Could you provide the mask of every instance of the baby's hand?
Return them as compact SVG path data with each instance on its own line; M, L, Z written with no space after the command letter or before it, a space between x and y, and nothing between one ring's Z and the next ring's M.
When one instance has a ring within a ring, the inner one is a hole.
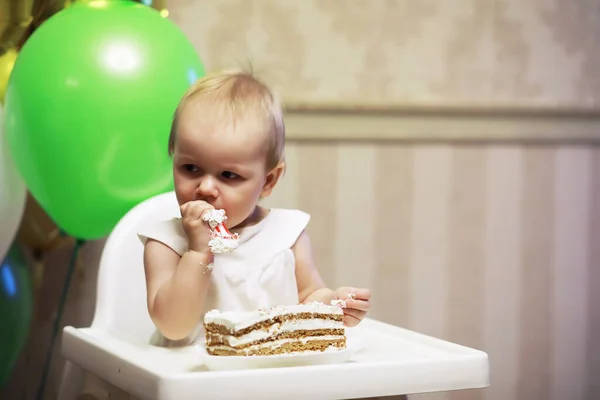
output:
M335 291L336 300L340 303L342 303L342 307L344 314L344 322L346 326L353 327L359 324L364 318L370 307L370 300L371 294L370 290L362 288L342 287Z
M210 226L206 222L202 220L202 216L206 211L214 209L214 207L204 201L200 201L191 201L184 204L180 207L182 218L182 227L187 236L189 249L200 253L209 255L211 254L208 243L211 238L211 231Z

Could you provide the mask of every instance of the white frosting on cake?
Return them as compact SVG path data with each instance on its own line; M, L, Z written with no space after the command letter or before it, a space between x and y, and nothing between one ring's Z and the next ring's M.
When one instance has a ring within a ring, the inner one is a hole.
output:
M312 303L289 305L280 305L268 309L246 312L226 311L212 310L206 313L204 319L205 324L214 323L224 326L231 331L237 331L263 321L268 320L281 315L305 313L326 314L334 314L343 315L343 311L340 307L326 304L319 302L310 302Z
M231 335L210 334L221 339L225 339L224 342L229 344L234 347L247 344L258 340L265 339L277 333L298 331L299 330L335 329L344 329L344 325L342 321L338 321L318 319L311 320L289 320L282 323L281 324L277 323L271 326L266 330L254 330L237 338Z

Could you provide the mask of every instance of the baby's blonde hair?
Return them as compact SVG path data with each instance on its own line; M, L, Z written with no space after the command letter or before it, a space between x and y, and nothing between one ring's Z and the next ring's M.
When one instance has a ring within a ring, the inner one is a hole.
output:
M173 154L176 139L179 114L184 107L196 98L203 97L208 99L216 105L227 107L235 121L250 112L264 122L263 132L267 135L266 166L269 171L280 163L284 162L284 152L285 130L282 107L276 96L267 85L262 82L251 73L239 70L225 70L206 75L195 82L182 97L175 112L171 128L168 145L169 156Z

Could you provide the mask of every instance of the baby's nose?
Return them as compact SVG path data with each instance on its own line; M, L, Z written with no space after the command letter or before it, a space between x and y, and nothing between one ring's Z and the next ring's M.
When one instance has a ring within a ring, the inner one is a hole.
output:
M215 196L217 188L216 182L214 178L210 176L203 176L200 181L197 188L197 193L202 196Z

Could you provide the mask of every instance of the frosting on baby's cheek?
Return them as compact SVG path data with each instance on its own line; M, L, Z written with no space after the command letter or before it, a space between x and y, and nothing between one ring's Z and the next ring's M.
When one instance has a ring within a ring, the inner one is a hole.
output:
M210 210L204 213L202 217L203 221L207 222L211 228L211 235L212 237L208 244L212 252L216 254L221 253L226 253L234 251L238 247L239 239L238 234L232 234L227 228L224 223L227 219L227 217L224 210L221 209L217 210Z

